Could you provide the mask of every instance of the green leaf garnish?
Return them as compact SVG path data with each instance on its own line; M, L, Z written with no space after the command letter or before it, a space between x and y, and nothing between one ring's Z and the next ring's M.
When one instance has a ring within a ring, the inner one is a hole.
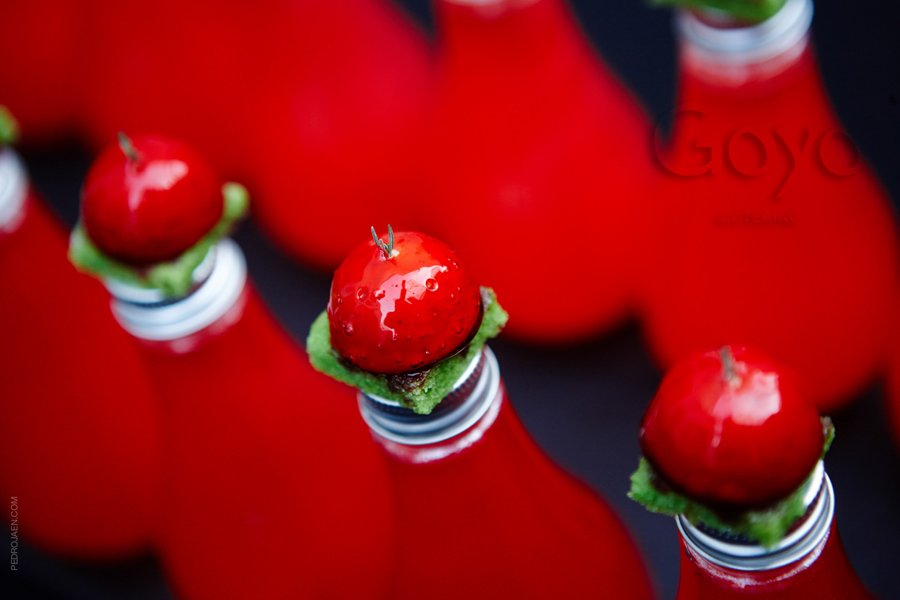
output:
M396 401L418 414L428 415L445 398L471 361L483 348L487 340L496 336L506 324L508 316L497 301L493 290L481 287L483 307L482 321L476 333L464 351L440 361L416 378L414 385L400 389L393 385L391 376L367 372L350 366L343 361L331 345L329 325L326 311L322 312L313 323L307 341L307 350L313 367L335 379L352 386L368 394Z
M78 270L105 279L111 279L146 288L159 290L166 298L174 298L186 295L193 286L193 273L206 257L212 247L231 232L236 222L246 214L249 204L249 196L245 188L239 184L230 182L223 185L223 213L221 219L204 237L174 260L156 264L148 268L138 268L109 257L93 244L80 222L70 236L69 259Z
M787 0L650 0L652 4L663 6L675 6L697 10L710 9L721 11L727 13L737 19L753 23L762 22L774 15L784 6Z
M11 145L17 141L19 133L18 123L7 108L0 104L0 147Z
M683 515L692 523L735 535L742 535L768 548L775 546L782 540L793 525L807 510L802 499L810 481L809 477L789 496L765 508L726 515L707 505L682 495L665 485L662 477L643 456L637 470L631 475L631 486L628 496L652 512L674 516ZM823 418L824 439L822 457L828 450L836 433L830 419Z

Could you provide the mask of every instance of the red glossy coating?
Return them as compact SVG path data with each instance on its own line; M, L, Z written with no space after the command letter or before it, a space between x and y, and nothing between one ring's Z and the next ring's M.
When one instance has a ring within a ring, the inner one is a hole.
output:
M190 148L180 142L157 136L140 136L129 141L137 155L128 156L122 142L108 146L95 161L86 178L82 193L82 213L83 223L91 240L110 257L136 265L147 265L176 258L202 238L221 218L223 210L221 184L208 164Z
M619 323L630 309L636 250L643 239L644 200L653 169L647 143L651 129L634 98L598 58L563 0L464 2L436 0L435 7L441 47L438 90L432 144L425 158L429 204L421 204L420 228L447 241L469 267L477 281L490 281L511 317L507 333L535 342L563 342L590 337Z
M352 251L335 273L332 283L328 312L332 344L339 354L361 369L378 373L405 373L432 364L457 350L470 336L478 325L481 309L480 289L453 252L445 243L424 234L413 232L397 232L391 257L371 239Z
M694 499L736 507L763 506L786 496L798 488L813 469L822 452L823 432L816 406L801 394L787 372L764 355L753 349L728 346L719 351L695 354L680 361L667 373L642 422L640 440L644 455L669 483Z
M398 517L396 558L392 561L394 574L387 598L399 599L519 598L523 599L580 598L653 599L652 585L639 553L623 524L601 498L550 461L524 430L501 386L496 404L469 430L439 444L409 446L383 441L388 454Z
M864 587L845 554L836 525L834 521L826 538L805 557L794 563L775 569L759 571L739 571L718 566L695 554L682 542L678 590L676 600L742 600L748 598L763 598L770 600L872 600L873 596Z
M143 355L163 403L167 463L160 546L164 567L178 596L187 600L206 599L382 598L393 549L393 511L384 461L359 417L354 392L314 371L301 350L281 331L249 284L239 301L218 322L186 339L142 345Z
M32 193L26 203L24 221L9 235L0 234L0 443L0 493L4 499L17 498L19 532L24 539L48 550L82 558L116 560L148 549L156 526L159 505L160 439L158 409L138 354L109 311L108 296L100 283L75 271L67 259L68 236L63 228Z
M682 49L679 92L672 140L668 148L660 148L661 174L653 220L657 228L649 239L656 259L649 269L644 316L648 343L661 364L666 367L689 353L737 340L760 347L797 372L805 391L826 414L848 404L881 369L887 352L900 272L898 226L886 195L856 147L852 147L829 103L811 48L794 47L775 62L744 68L740 84L711 76L703 61L690 59Z

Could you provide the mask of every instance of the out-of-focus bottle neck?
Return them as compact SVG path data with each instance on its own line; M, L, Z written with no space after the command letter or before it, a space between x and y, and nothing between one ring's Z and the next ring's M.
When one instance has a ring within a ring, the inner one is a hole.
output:
M24 219L28 185L27 175L23 165L17 154L11 148L0 149L0 235L9 234L16 230Z
M718 567L735 571L754 572L774 570L803 560L824 542L829 533L834 515L834 496L831 483L820 460L809 480L803 498L807 511L785 538L772 548L766 548L747 539L705 527L692 525L684 516L677 517L676 522L681 537L688 551Z
M433 462L458 453L478 442L496 419L503 399L499 370L495 355L486 347L483 352L473 358L450 392L430 415L417 414L394 401L359 393L360 412L372 432L390 454L406 462L420 463Z
M230 239L224 239L212 248L204 260L193 272L194 287L187 295L177 298L166 298L159 290L141 287L107 279L106 286L113 297L112 306L114 315L123 328L136 338L151 342L174 342L180 340L189 340L194 335L225 320L234 321L247 281L247 270L244 255L237 245ZM187 352L191 348L181 348Z
M681 68L702 79L720 85L737 87L755 80L765 80L785 71L805 54L809 45L809 32L814 12L812 0L788 0L775 15L760 23L749 25L735 23L718 12L710 10L699 12L681 10L677 13L676 26L679 41Z

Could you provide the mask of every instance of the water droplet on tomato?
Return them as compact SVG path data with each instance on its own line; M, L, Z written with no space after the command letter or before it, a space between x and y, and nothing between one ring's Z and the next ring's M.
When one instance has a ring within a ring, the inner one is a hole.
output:
M347 322L345 322L342 326L342 328L344 332L347 336L351 336L353 333L354 329L351 323Z
M366 299L368 295L368 290L369 289L364 286L358 289L356 293L356 296L358 300L362 301Z
M436 280L432 278L428 278L425 282L425 286L428 291L436 291L438 288L438 284Z

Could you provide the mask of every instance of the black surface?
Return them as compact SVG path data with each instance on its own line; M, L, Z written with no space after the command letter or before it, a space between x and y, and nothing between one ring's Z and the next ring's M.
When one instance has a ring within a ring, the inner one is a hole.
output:
M673 520L649 514L625 498L629 474L636 465L638 450L636 435L640 417L660 378L644 350L636 327L628 327L592 344L564 350L530 348L499 340L494 345L514 404L532 435L556 460L602 493L625 520L643 549L663 597L673 597L677 580L677 549ZM890 0L817 0L814 32L824 76L836 107L847 128L873 164L895 199L900 195L900 6ZM826 462L837 496L837 516L847 551L866 584L882 598L900 598L900 553L895 542L900 534L900 454L890 438L882 410L880 389L873 387L854 407L835 417L839 436ZM673 41L668 10L651 10L637 0L577 1L575 6L584 28L612 66L641 98L651 115L662 115L671 107L675 82ZM21 572L6 577L0 589L0 596L12 598L136 598L161 599L170 597L156 564L149 558L118 566L88 566L59 561L27 547L20 555ZM250 224L236 236L247 254L252 276L283 325L300 341L327 298L327 277L301 269L279 255ZM90 159L78 149L72 148L24 152L38 188L69 224L74 223L79 185ZM406 0L411 12L427 24L429 12L424 0Z

